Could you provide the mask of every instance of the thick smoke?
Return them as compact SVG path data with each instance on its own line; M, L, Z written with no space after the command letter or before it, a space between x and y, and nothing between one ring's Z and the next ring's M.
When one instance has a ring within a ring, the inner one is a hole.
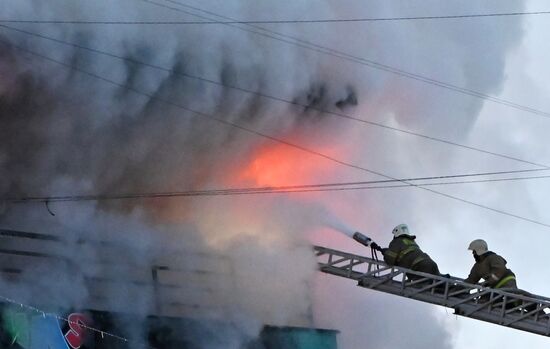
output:
M275 146L271 141L215 121L204 114L329 153L355 163L400 176L444 166L448 160L439 161L437 166L419 166L418 157L409 153L413 145L421 148L426 145L319 113L318 108L358 114L363 118L433 132L446 137L464 137L484 102L277 41L224 26L16 26L21 29L122 56L125 61L1 28L0 52L0 194L4 197L53 195L135 193L261 185L257 178L241 175L257 155L258 150ZM397 328L409 325L406 318L394 315L405 305L411 317L424 317L434 336L415 343L451 347L444 323L424 308L381 297L369 299L369 292L355 292L340 303L332 301L332 281L314 283L315 260L305 237L352 249L358 246L320 228L327 225L351 230L332 215L374 233L386 230L417 213L405 192L369 193L358 192L332 196L210 198L49 204L56 215L51 217L42 205L6 205L0 218L1 227L55 234L75 242L80 239L105 240L132 248L124 260L144 266L164 262L193 272L205 263L196 251L217 257L209 268L222 274L213 281L183 280L189 287L181 291L189 301L211 306L207 316L231 322L236 327L233 348L258 334L262 324L313 326L326 326L341 330L340 344L346 349L367 343L374 348L401 346L415 339L388 341L373 335L385 323ZM484 36L456 34L465 28L459 23L396 23L384 26L341 25L283 27L281 31L357 55L487 93L497 92L503 80L504 55L520 38L519 22L516 18L494 28L478 22L468 24L468 33L484 32ZM0 5L0 10L5 18L104 19L195 19L173 11L137 1L87 2L62 1L48 7L31 1L8 1ZM403 15L401 5L371 4L322 5L313 11L306 2L294 2L291 7L272 4L243 4L236 1L211 6L211 10L244 18L267 13L287 19L305 12L312 17L341 17ZM61 278L54 286L42 270L30 271L33 277L54 304L59 298L74 307L86 306L91 292L84 277L69 290ZM131 289L107 288L108 306L143 314L155 311L154 290L145 287ZM365 178L365 173L339 168L325 160L303 153L299 162L313 168L293 184ZM187 74L290 100L304 106L289 105L183 76ZM118 85L64 67L18 49L6 42L50 57L114 82ZM435 2L409 10L464 11L458 1L442 5ZM103 247L89 247L85 255L91 264L111 258ZM421 161L430 162L442 159L445 153L431 150L422 153ZM83 275L103 276L108 270L81 266ZM27 301L36 297L34 289L18 294ZM137 60L164 67L168 72L137 64ZM379 302L391 303L388 313L380 310ZM68 258L76 260L80 252L65 252ZM481 13L490 4L468 9ZM362 338L356 327L367 330L368 338ZM378 309L374 320L367 309ZM384 235L372 234L384 243Z
M25 29L80 45L109 51L128 59L123 61L8 30L2 32L0 105L2 142L1 150L2 197L15 197L96 193L106 194L214 188L235 185L231 178L247 165L254 149L271 142L188 111L192 109L219 119L283 138L305 126L314 127L322 121L321 115L302 108L270 102L260 97L182 77L186 73L255 91L278 95L316 107L345 108L356 103L351 87L324 81L315 63L298 66L299 54L293 47L273 49L243 34L218 28L185 28L185 32L155 29L143 31L138 27L111 28L107 27L37 27ZM162 309L162 313L223 320L234 324L233 344L220 337L219 342L233 348L257 335L263 324L312 326L309 280L315 272L315 261L303 235L306 225L288 209L274 210L274 204L264 204L265 216L253 211L254 200L196 200L100 202L96 204L49 204L54 217L41 205L8 205L1 218L3 228L52 234L75 243L82 240L106 241L119 247L111 249L103 244L77 245L74 250L58 251L43 244L48 253L57 253L72 261L71 267L27 266L24 277L34 285L5 283L20 302L34 302L76 309L99 303L105 309L142 315L158 312L154 299L157 291L146 286L89 283L91 279L131 274L128 268L111 264L118 260L134 266L165 265L184 271L184 275L163 273L164 281L187 286L177 292L164 290L161 297L185 303ZM133 4L120 5L118 11L94 3L76 7L69 2L60 5L56 15L102 17L115 12L128 14ZM47 18L50 10L21 2L2 5L4 15ZM17 49L10 44L44 55L121 84L116 86ZM150 62L170 69L169 74L134 63L129 60ZM138 339L140 324L125 335ZM298 208L294 202L282 199L280 206ZM194 344L209 347L217 345L207 342ZM198 280L202 272L215 274Z

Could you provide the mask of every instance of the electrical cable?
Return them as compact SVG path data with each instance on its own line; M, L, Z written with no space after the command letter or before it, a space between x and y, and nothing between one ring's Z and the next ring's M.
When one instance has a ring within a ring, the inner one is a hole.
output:
M550 11L533 11L529 12L510 12L494 13L474 14L452 15L426 16L392 17L366 18L322 19L286 20L251 20L215 21L146 21L142 20L138 21L132 20L127 21L123 20L33 20L11 19L0 19L0 23L50 24L63 24L108 25L202 25L225 24L303 24L326 23L347 23L370 22L383 22L400 21L423 20L454 19L482 18L491 17L527 16L534 15L545 15L550 14Z
M222 21L216 21L220 24L236 28L248 32L282 42L316 52L347 60L376 69L384 71L407 78L436 86L463 94L486 100L520 110L525 112L544 117L550 118L550 113L526 106L474 90L455 85L410 72L371 60L363 58L295 37L290 35L284 34L253 24L243 24L254 30L241 27L240 24L225 23ZM207 20L208 21L215 21L210 18L180 8L183 7L198 11L230 21L237 21L232 18L217 14L213 12L204 10L200 8L188 5L179 1L171 0L165 0L166 2L174 4L181 7L176 7L171 6L151 0L138 0L140 1ZM262 32L255 31L260 29Z
M428 177L411 178L407 179L352 182L299 185L290 186L260 187L194 190L182 191L140 193L72 195L58 196L0 198L0 202L12 203L49 202L105 201L110 200L141 199L210 196L225 196L242 195L265 194L284 194L341 191L349 191L375 189L400 188L413 186L413 184L409 184L387 185L387 183L418 181L492 175L491 173L485 174L474 174ZM550 178L550 174L543 176L515 177L488 179L482 179L466 181L452 181L425 183L420 184L417 186L435 186L493 182L517 181L521 180ZM494 174L540 171L547 171L536 169L535 170L509 171ZM373 184L383 184L385 185L371 186Z
M382 128L391 131L403 133L408 135L457 147L510 160L524 163L544 168L550 168L550 166L543 164L503 154L435 137L367 120L342 113L330 111L294 101L258 92L237 86L232 85L179 71L172 69L118 55L108 52L62 40L41 34L5 25L0 24L0 28L3 28L23 34L68 46L135 64L158 70L185 78L197 80L207 83L232 89L264 98L280 102L305 108L322 113L355 121L371 126Z
M123 83L118 82L80 68L72 64L67 63L14 44L8 41L0 39L1 42L16 49L31 55L61 66L67 69L73 70L107 83L159 102L163 103L172 107L187 111L198 116L220 123L228 127L232 127L251 134L294 148L342 165L386 178L387 179L398 180L395 177L338 159L298 144L290 142L285 140L217 117L159 97L151 93L145 92ZM403 181L403 183L428 192L467 204L488 210L496 213L550 228L550 224L545 223L497 209L452 195L448 194L412 183Z

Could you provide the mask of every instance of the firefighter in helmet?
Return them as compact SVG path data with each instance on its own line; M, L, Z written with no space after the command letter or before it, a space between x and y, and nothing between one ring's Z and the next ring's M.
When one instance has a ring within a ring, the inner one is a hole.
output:
M386 263L391 266L396 266L410 269L414 271L423 272L439 276L441 275L437 265L429 256L420 249L415 240L416 236L410 234L407 224L400 224L393 229L392 233L394 237L387 248L381 248ZM410 275L406 275L411 279L419 278L418 276Z
M474 284L479 282L482 278L484 281L483 285L493 288L502 288L517 289L516 278L514 273L506 267L507 261L502 257L493 252L488 250L488 245L483 239L476 239L471 242L468 249L472 251L475 262L467 279L463 281Z

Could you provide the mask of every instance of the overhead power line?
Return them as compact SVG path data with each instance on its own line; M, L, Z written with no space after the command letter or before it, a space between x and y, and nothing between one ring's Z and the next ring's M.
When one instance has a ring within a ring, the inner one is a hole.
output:
M118 82L80 68L78 66L61 61L1 39L1 42L13 48L42 59L99 80L109 84L162 103L172 107L187 111L201 117L224 125L230 127L270 140L273 142L288 146L347 167L352 168L393 180L399 180L399 179L377 171L338 159L332 156L310 149L306 147L256 130L245 126L240 125L188 107L172 101L161 98L154 94L143 91L123 83ZM517 215L468 200L409 182L401 181L403 183L411 186L431 193L497 213L532 223L550 228L550 224L545 223Z
M300 19L294 20L290 19L276 20L244 20L218 21L172 21L118 20L54 20L4 19L0 19L0 23L15 23L38 24L63 24L118 25L208 25L231 24L304 24L327 23L350 23L373 22L409 21L422 20L461 19L496 17L509 17L539 15L549 15L550 11L532 11L530 12L513 12L491 13L468 14L458 15L420 16L384 17L343 18L339 19L322 18L320 19Z
M265 28L256 24L243 24L225 23L224 21L237 21L235 19L225 16L177 1L173 0L165 0L165 2L173 4L180 7L170 6L160 2L151 0L138 0L156 6L187 14L192 16L221 24L288 44L349 61L378 70L385 71L389 73L449 90L451 91L485 100L546 118L550 118L550 113L504 99L486 94L482 92L462 87L418 74L413 73L368 59L360 57L289 35ZM181 6L195 11L199 11L225 20L220 21L182 9Z
M64 195L60 196L27 197L11 198L0 198L0 202L13 203L28 203L37 202L44 203L63 202L98 201L137 199L173 198L182 197L213 196L249 195L262 194L279 194L338 191L349 191L374 189L400 188L413 186L413 184L407 184L387 185L391 183L404 182L428 181L446 179L474 177L541 171L548 171L543 169L536 169L532 170L522 170L480 173L440 176L409 178L390 180L381 180L350 182L315 184L281 186L261 187L235 188L177 191L137 193L115 194ZM435 186L480 183L513 181L550 178L550 174L542 176L514 177L454 181L432 182L417 184L421 186ZM375 186L372 184L381 184Z
M416 132L364 119L339 112L331 111L319 108L295 101L247 89L239 86L231 85L218 81L164 67L154 64L126 57L109 52L58 39L53 37L5 25L0 24L0 28L3 28L30 36L83 50L97 54L117 59L126 62L140 65L175 75L183 78L196 80L215 85L236 90L245 93L287 104L302 107L314 111L362 123L366 125L382 128L390 131L403 133L408 135L457 147L502 158L536 166L543 168L550 168L550 166L544 164L523 159L471 146Z

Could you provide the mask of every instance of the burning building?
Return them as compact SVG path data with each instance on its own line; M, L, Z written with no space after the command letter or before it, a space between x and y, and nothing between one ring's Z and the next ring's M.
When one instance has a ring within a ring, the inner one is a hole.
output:
M5 286L10 286L17 291L5 290L1 298L1 320L0 337L2 348L127 348L131 347L160 348L214 348L229 345L240 348L254 349L277 348L336 348L336 332L305 327L264 326L258 334L244 335L234 314L239 312L239 305L225 301L232 296L222 294L230 288L222 284L237 282L229 257L190 250L171 251L189 255L186 259L195 261L179 270L171 265L170 253L148 265L129 257L136 254L130 247L106 241L83 240L70 242L59 236L2 229L0 236L2 267L1 271ZM61 295L52 294L51 284L67 282L67 294L74 295L80 285L87 290L85 300L76 305ZM21 292L35 289L40 299L23 300ZM70 258L66 250L77 251L78 259ZM92 249L103 255L91 258ZM40 280L49 281L44 287L39 287ZM301 322L306 327L310 322L305 317Z
M328 131L322 113L309 108L330 106L342 110L357 103L350 85L328 84L301 67L296 67L292 84L275 77L289 67L269 64L281 58L271 57L268 49L255 49L254 57L231 51L227 45L257 46L254 40L235 33L227 36L218 28L175 31L165 47L157 46L161 34L130 27L112 28L58 27L30 28L5 25L0 40L0 130L4 141L0 148L2 209L0 223L4 231L1 248L5 255L3 280L5 343L32 349L38 340L33 329L56 327L49 321L68 320L56 334L77 338L86 331L114 343L122 337L133 343L155 345L163 340L188 341L192 347L240 348L251 343L260 347L263 341L282 341L281 333L291 336L315 336L303 329L314 328L310 284L316 268L313 254L305 235L314 219L302 206L315 205L310 198L230 196L183 198L143 198L29 202L27 197L87 195L113 196L236 187L275 186L307 182L313 175L319 180L336 165L277 141L306 142ZM13 16L48 15L28 2L28 7L21 3L3 4L2 12ZM285 92L293 103L279 104L256 93L244 93L233 86L252 91ZM92 12L99 17L111 12L94 5L75 8L67 1L65 15ZM289 47L280 53L285 60L294 61L295 51ZM179 319L152 335L147 329L169 321ZM332 332L314 332L333 341ZM194 328L182 335L180 328ZM116 8L122 14L130 7Z

